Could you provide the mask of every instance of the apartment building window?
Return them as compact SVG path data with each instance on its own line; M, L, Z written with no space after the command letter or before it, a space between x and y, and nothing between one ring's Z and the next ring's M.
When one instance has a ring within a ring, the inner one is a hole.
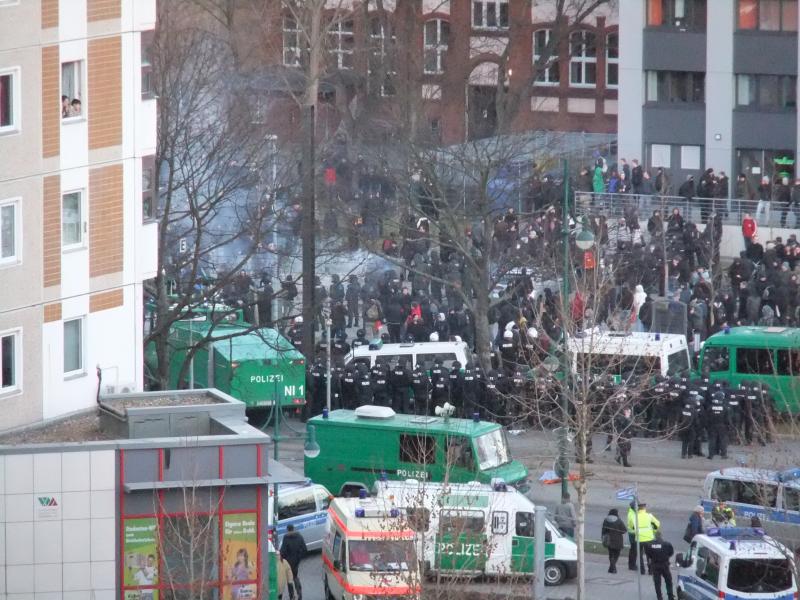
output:
M340 20L332 25L329 33L330 39L330 51L334 61L334 68L341 69L353 69L354 40L353 25L353 20Z
M781 31L788 31L793 32L797 31L798 13L798 0L738 0L738 28L744 30Z
M156 218L158 181L157 177L155 159L155 155L150 155L142 158L142 207L143 221L149 221Z
M663 103L704 104L705 73L676 71L647 71L646 76L646 96L647 102Z
M472 20L473 28L480 29L505 29L509 27L509 14L507 1L490 0L486 1L472 1Z
M547 29L543 29L534 32L534 61L538 74L536 80L536 85L558 85L560 80L558 57L558 48L551 30Z
M65 320L63 324L64 365L64 375L73 375L82 373L84 369L84 359L83 355L84 343L83 337L84 323L83 317L78 319Z
M18 199L0 202L0 266L2 266L19 262L19 240L21 228L20 229L19 208L20 204Z
M605 48L606 60L606 86L616 88L619 83L619 37L617 33L613 33L606 36L606 44Z
M20 363L19 358L21 354L21 333L18 331L0 333L0 393L5 393L19 389L20 373Z
M444 72L444 58L448 49L450 26L449 22L441 19L434 19L426 22L424 28L424 72L427 74L440 74Z
M396 38L391 26L381 18L373 18L370 22L370 48L368 58L368 73L371 89L379 92L381 96L391 96L395 94L394 79L396 72L394 68L394 53Z
M753 107L771 109L796 109L797 94L796 96L797 79L795 76L786 76L741 74L736 76L736 90L737 106L744 107Z
M284 66L297 67L301 66L302 48L301 41L302 32L295 18L289 17L284 17L283 22L283 62Z
M141 95L142 99L151 99L155 98L153 75L152 56L152 52L154 41L154 31L142 31L141 38Z
M596 46L596 38L594 33L582 30L574 32L570 35L570 85L577 87L592 87L596 85L596 69L597 65Z
M19 79L20 81L19 69L9 69L5 70L0 70L0 134L16 131L19 127L20 104L19 95Z
M667 27L685 30L702 30L706 29L707 13L707 0L648 0L647 7L647 22L649 27Z
M61 69L62 118L69 118L80 117L84 115L85 107L83 107L83 81L82 77L84 69L82 61L62 62Z
M84 246L85 236L84 237L85 228L83 198L84 194L80 190L62 195L62 249L69 250Z

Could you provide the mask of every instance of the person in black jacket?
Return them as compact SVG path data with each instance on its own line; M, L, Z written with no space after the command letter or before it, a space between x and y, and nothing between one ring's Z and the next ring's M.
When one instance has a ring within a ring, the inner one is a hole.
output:
M616 508L612 508L603 522L601 533L601 539L608 552L609 562L609 566L608 573L617 573L616 564L620 555L621 551L624 546L624 536L628 531L626 526L622 519L620 519Z
M649 543L644 549L648 558L651 563L651 567L656 596L658 600L663 600L661 588L661 580L663 576L667 592L668 600L674 600L672 577L670 571L670 559L674 552L673 546L668 541L664 541L660 531L656 531L655 536L655 540Z
M291 568L293 577L297 600L302 600L302 588L298 573L299 565L301 561L307 553L307 548L304 540L300 533L295 531L293 524L287 525L287 532L284 536L279 551L289 564Z

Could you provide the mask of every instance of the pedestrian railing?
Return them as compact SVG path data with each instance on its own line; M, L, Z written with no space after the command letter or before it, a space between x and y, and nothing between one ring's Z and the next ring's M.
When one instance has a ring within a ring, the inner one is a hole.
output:
M763 227L777 227L800 228L800 205L781 203L776 200L767 201L727 198L696 198L689 199L679 196L671 196L655 194L639 194L597 193L577 191L573 194L577 214L588 214L593 213L616 219L624 218L635 210L643 229L654 210L660 210L665 221L676 207L685 220L699 224L706 223L712 213L718 214L725 225L740 225L745 215L749 213Z

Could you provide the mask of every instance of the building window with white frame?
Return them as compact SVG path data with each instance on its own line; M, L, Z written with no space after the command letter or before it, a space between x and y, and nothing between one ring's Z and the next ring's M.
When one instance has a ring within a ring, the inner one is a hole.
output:
M425 22L424 29L424 72L427 74L440 74L444 73L444 59L448 49L449 41L450 25L448 21L440 19L433 19Z
M394 78L396 74L394 67L396 37L390 25L377 16L370 21L370 49L368 57L368 74L371 88L379 92L381 96L387 97L395 94Z
M534 59L535 69L539 71L534 85L558 85L560 81L558 54L558 48L551 30L547 29L542 29L534 32Z
M5 393L19 389L20 377L21 335L19 331L12 331L0 333L0 394Z
M85 238L84 234L85 230L83 199L83 193L79 190L62 195L62 248L66 250L82 247L84 246Z
M152 59L155 32L151 30L141 32L141 60L140 69L141 99L146 100L156 98L154 86L153 68Z
M611 33L606 36L605 54L606 56L606 86L610 88L616 88L619 84L619 37L618 33Z
M10 69L6 70L0 70L0 134L14 132L19 129L20 114L19 87L19 69Z
M285 66L296 67L301 67L302 51L303 44L301 44L302 34L300 27L294 17L287 16L283 18L283 63Z
M583 30L571 32L570 39L570 85L574 87L594 87L596 84L596 69L597 65L596 40L595 34L589 31Z
M72 375L83 373L84 369L84 342L83 338L84 332L84 319L80 318L63 321L63 341L64 375Z
M353 24L353 20L339 20L332 24L329 32L330 42L330 52L334 61L333 67L336 69L352 69L354 61L354 48L355 42Z
M61 63L61 86L62 118L72 118L83 117L85 114L85 108L83 105L83 65L82 61L73 61Z
M484 1L472 1L472 24L474 29L507 29L509 26L509 2L506 0L488 0Z
M0 202L0 266L19 263L19 238L21 229L19 215L19 200L13 200Z

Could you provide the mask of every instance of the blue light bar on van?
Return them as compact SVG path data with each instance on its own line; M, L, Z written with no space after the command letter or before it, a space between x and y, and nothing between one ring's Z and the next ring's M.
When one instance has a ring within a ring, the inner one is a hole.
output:
M355 517L360 518L366 517L365 516L365 509L363 508L356 508L355 511Z
M786 482L794 480L800 478L800 468L791 468L783 471L779 473L777 477L779 482Z
M726 325L724 329L724 334L726 335L730 334L730 326L728 326Z
M383 345L383 341L379 338L370 341L368 346L369 350L379 350L381 349Z
M473 422L478 423L480 422L480 416L478 412L473 412L472 415Z
M382 482L386 482L387 480L387 475L386 471L381 471L380 476L380 481Z
M394 518L396 518L400 516L400 514L399 509L395 508L391 508L390 511L390 516Z

